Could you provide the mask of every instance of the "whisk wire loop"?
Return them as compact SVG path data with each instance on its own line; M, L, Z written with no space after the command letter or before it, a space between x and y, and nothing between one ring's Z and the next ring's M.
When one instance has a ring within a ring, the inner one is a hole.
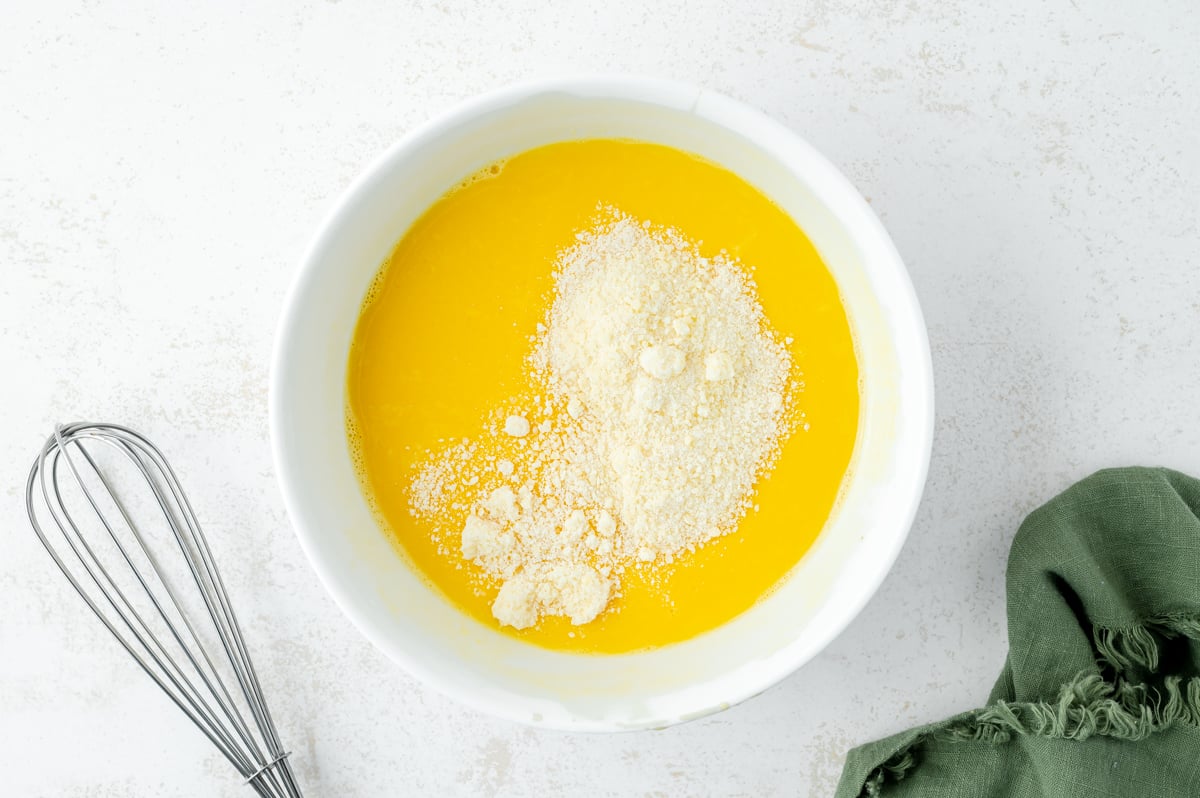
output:
M301 792L282 746L225 585L206 538L178 478L160 450L141 434L120 425L79 423L56 427L33 464L26 484L26 507L33 529L60 570L96 616L141 667L263 798L300 798ZM133 484L147 488L151 499L143 517L132 503L137 491L118 487L113 469L97 461L100 450L115 451L117 461L132 465ZM189 582L202 603L203 612L190 610L184 590ZM183 579L172 579L172 563Z

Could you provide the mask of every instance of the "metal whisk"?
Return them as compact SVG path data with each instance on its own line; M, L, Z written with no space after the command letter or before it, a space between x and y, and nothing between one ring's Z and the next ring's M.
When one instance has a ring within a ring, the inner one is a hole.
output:
M155 682L228 759L260 796L267 798L299 798L301 794L271 718L237 620L206 539L177 478L161 452L142 435L119 425L78 423L57 427L34 462L27 481L26 504L32 527L60 569L95 614Z

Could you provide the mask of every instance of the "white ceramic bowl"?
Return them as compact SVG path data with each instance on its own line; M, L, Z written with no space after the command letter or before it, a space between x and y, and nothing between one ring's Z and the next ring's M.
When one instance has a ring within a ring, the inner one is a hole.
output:
M723 709L764 690L809 660L849 624L883 581L907 534L924 485L931 443L933 402L930 354L920 311L903 263L874 213L838 170L793 132L743 104L706 90L671 82L624 77L553 80L508 88L468 101L405 136L353 183L320 226L287 299L278 331L271 379L270 418L275 461L285 501L300 542L322 582L363 634L406 669L442 692L490 713L523 722L566 729L603 731L665 726ZM426 585L385 539L367 507L351 462L344 426L347 354L361 302L376 271L411 223L452 185L494 160L546 143L591 137L619 137L658 142L701 155L732 170L767 194L800 224L822 255L840 287L856 340L863 394L859 438L842 499L813 548L773 593L736 619L695 639L644 653L600 657L552 652L519 642L464 615Z

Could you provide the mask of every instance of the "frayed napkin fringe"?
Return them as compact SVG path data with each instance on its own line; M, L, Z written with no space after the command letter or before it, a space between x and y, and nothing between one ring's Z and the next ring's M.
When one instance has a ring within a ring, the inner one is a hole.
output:
M1144 624L1118 628L1096 628L1092 634L1100 665L1109 667L1116 675L1109 681L1096 671L1083 673L1062 687L1055 702L998 702L971 714L961 722L920 737L871 772L860 795L866 798L878 798L885 783L902 780L916 764L915 747L927 740L952 742L979 741L1000 744L1010 741L1014 735L1077 740L1098 736L1137 742L1178 722L1200 726L1200 678L1166 677L1156 684L1130 682L1126 676L1135 671L1152 672L1159 666L1161 641L1183 637L1200 641L1200 617L1168 615L1148 619Z

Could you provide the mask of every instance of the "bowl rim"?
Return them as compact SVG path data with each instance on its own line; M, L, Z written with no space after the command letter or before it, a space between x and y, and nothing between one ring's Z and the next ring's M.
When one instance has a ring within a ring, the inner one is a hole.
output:
M415 678L444 695L484 713L528 725L530 717L519 712L514 701L499 699L493 691L465 689L456 681L444 678L437 668L398 645L360 611L350 589L319 554L317 541L305 524L297 478L285 452L281 417L285 411L281 381L289 360L289 345L306 285L314 279L316 257L354 206L357 197L380 175L408 157L408 152L437 134L497 109L509 107L546 93L563 93L586 98L629 100L693 113L702 100L709 102L703 117L743 138L775 160L778 146L791 148L820 175L825 190L837 191L840 204L854 213L853 237L872 237L893 268L900 292L888 298L912 321L918 357L904 365L914 370L924 412L913 420L918 429L917 461L909 465L915 478L896 517L889 548L875 556L876 570L824 635L799 652L794 642L780 648L754 681L747 680L728 695L704 702L696 711L668 722L684 722L731 707L772 687L813 659L848 628L878 591L905 544L924 494L932 449L934 422L934 380L927 328L911 278L889 234L861 194L833 163L794 131L754 107L716 91L681 81L627 74L581 74L516 82L460 101L408 131L360 171L326 211L304 251L283 301L272 346L268 395L268 425L277 480L292 527L309 564L337 606L365 638ZM629 731L655 724L632 725L610 721L545 720L535 725L567 731Z

